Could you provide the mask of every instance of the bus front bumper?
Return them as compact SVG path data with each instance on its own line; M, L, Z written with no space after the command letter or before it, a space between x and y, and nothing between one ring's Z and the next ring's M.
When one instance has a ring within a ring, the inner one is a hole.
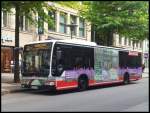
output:
M21 84L22 89L23 88L34 89L40 90L38 89L47 90L55 90L57 88L54 86L46 85L36 86L38 85L33 85Z
M21 85L22 88L36 89L46 89L51 90L56 89L55 85L55 81L44 81L37 79L28 79L30 80L26 79L24 80L22 80Z

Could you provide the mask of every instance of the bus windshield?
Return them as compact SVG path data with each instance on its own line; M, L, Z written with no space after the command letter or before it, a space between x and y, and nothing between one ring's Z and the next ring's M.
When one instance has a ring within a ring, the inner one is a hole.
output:
M41 77L48 77L50 70L49 72L50 68L50 61L51 51L52 43L37 43L39 44L26 45L24 48L23 56L22 69L21 67L22 76L26 76L30 77L34 76Z

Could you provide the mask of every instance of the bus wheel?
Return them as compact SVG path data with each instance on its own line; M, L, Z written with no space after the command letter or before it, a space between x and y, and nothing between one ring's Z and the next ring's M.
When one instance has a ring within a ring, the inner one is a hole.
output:
M125 85L130 83L129 76L129 74L127 73L125 73L124 78L124 83Z
M78 87L79 91L83 91L87 89L88 87L88 79L84 77L80 77L78 81Z

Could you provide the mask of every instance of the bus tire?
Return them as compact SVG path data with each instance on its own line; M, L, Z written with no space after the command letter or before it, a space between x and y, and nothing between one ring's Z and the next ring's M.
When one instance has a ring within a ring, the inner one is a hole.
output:
M87 89L88 87L88 80L87 76L80 76L78 80L78 87L79 91L83 91Z
M129 75L130 74L126 72L124 75L124 83L125 85L130 83Z

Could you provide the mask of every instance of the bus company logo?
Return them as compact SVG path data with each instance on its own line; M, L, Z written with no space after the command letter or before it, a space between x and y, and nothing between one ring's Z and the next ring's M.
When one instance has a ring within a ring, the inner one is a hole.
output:
M138 52L134 51L129 51L129 54L127 55L134 56L138 56Z

